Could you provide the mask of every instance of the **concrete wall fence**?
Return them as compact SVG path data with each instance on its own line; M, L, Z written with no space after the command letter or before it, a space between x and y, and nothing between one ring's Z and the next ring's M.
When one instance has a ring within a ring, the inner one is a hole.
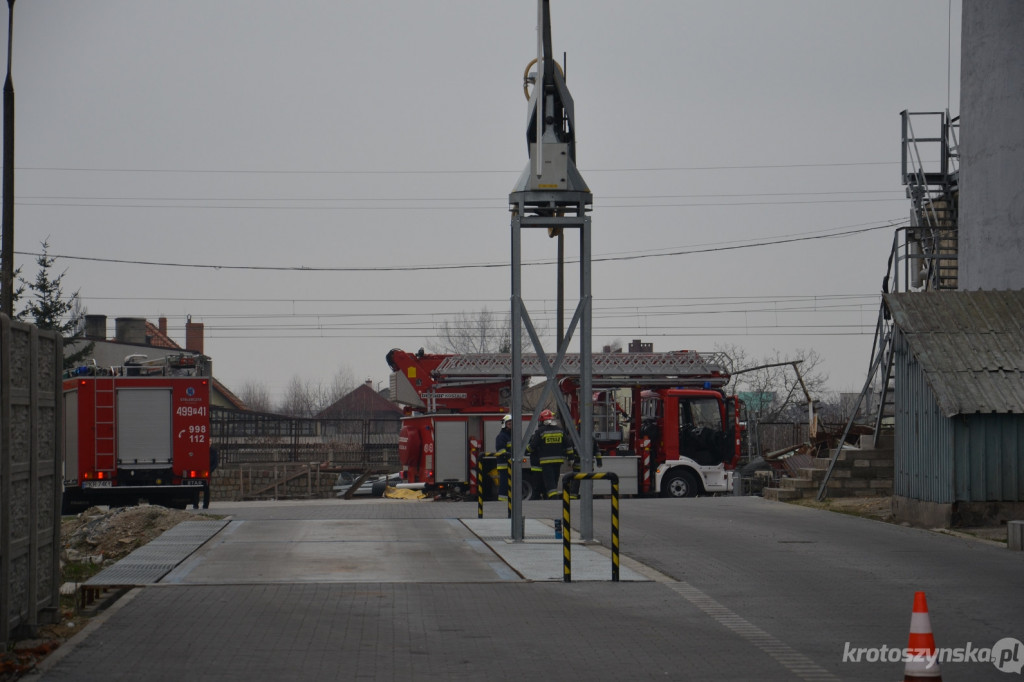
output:
M7 642L13 637L34 636L37 626L55 622L59 615L60 572L59 568L62 478L61 453L61 380L63 351L60 333L39 330L35 326L14 321L0 314L0 641Z

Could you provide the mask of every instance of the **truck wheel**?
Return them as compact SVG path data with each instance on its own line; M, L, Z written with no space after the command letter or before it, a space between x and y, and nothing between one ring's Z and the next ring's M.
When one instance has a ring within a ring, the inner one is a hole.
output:
M532 483L528 480L521 480L521 500L529 500L533 499L534 491Z
M695 497L702 491L696 478L690 471L684 470L670 472L662 482L662 495L666 497L686 498L691 497Z

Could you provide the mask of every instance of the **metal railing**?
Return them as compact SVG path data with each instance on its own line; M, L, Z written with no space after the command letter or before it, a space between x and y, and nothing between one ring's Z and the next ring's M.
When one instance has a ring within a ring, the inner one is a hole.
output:
M906 285L913 283L914 288L949 289L956 287L957 271L957 224L959 156L958 145L959 118L951 118L948 111L914 113L902 111L902 150L901 177L912 205L911 225L905 233L904 241L907 246L907 255L903 261L909 265L912 261L918 268L903 279ZM917 135L914 128L914 119L925 119L923 125L937 125L938 133L930 137Z
M397 419L328 419L306 418L213 408L211 412L211 446L216 450L220 464L294 462L323 462L353 467L398 468L398 433L401 425Z

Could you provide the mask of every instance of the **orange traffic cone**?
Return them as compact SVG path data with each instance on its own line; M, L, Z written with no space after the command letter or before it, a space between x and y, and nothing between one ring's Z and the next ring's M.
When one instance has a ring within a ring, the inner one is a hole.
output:
M915 592L908 644L908 651L909 657L905 665L904 682L941 682L941 674L936 655L936 650L934 638L931 628L925 593L919 590Z

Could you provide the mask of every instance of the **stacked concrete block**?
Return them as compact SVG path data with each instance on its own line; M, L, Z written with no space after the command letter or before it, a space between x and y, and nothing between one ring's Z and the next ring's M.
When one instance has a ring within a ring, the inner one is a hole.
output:
M826 488L828 497L866 497L887 496L892 494L894 469L892 436L881 436L877 447L872 446L872 436L862 436L859 449L844 449L837 458ZM766 499L782 501L816 497L829 464L828 458L817 458L811 466L798 469L796 476L779 479L777 487L765 488L763 494Z

